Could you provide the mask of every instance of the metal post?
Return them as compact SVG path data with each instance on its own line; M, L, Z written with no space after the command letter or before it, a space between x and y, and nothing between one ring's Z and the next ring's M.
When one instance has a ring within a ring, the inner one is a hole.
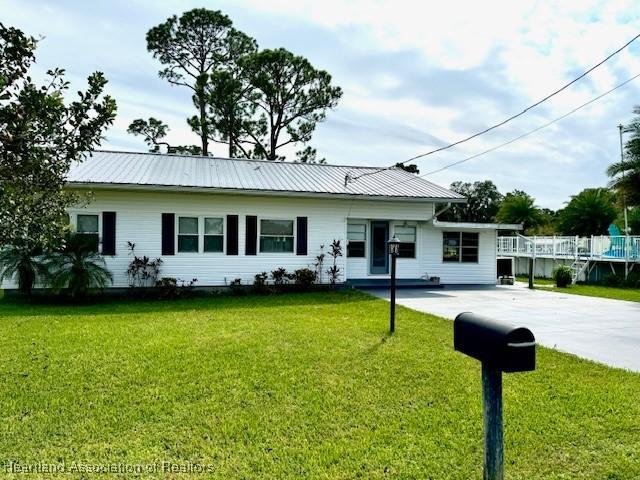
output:
M533 290L534 286L534 258L530 256L529 261L529 271L528 288Z
M391 265L390 306L390 333L394 333L395 329L395 318L396 296L396 259L397 255L393 254L391 256Z
M482 369L483 407L484 431L484 480L503 480L504 474L504 461L502 395L502 372L498 369L492 367L483 362Z
M628 248L627 246L629 241L628 236L629 231L628 224L628 215L626 201L626 196L623 187L622 192L622 198L624 218L625 252L625 260L624 264L625 274L625 280L628 276ZM625 179L624 159L623 136L623 125L619 123L618 127L619 131L620 151L621 165L623 166L622 172L623 182Z

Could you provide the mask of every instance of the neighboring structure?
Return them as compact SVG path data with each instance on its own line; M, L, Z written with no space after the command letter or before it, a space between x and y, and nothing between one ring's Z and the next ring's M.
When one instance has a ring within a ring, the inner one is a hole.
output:
M397 278L423 285L436 276L442 284L496 284L496 234L498 229L516 229L520 226L510 226L441 222L435 220L439 209L446 209L448 204L466 201L460 195L400 169L381 170L372 168L139 153L99 151L71 168L68 178L69 189L93 192L88 206L70 209L70 220L77 232L92 237L114 276L114 287L128 287L127 267L131 259L127 242L134 242L136 255L163 259L160 276L188 280L198 278L197 286L223 286L238 278L250 284L257 273L283 267L290 272L303 267L313 268L323 245L325 254L334 239L342 242L344 256L338 259L341 281L365 284L388 281L389 267L386 242L393 234L402 242ZM328 280L326 269L331 265L328 256L325 260L323 282ZM377 173L354 179L362 173Z
M640 261L640 236L618 235L584 237L574 236L535 236L531 237L517 236L502 236L498 238L498 256L514 258L514 274L523 275L528 274L529 266L529 259L534 258L534 276L551 278L554 267L559 264L569 265L572 269L574 282L578 280L601 280L608 275L615 274L623 277L632 271Z

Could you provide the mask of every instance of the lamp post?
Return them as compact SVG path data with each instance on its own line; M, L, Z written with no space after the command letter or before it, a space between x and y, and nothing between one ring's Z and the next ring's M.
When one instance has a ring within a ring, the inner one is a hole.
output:
M396 292L396 259L399 253L400 242L395 236L387 242L388 246L388 252L391 258L391 270L390 293L390 334L394 333L395 329L395 314Z
M625 192L623 185L622 192L622 197L624 220L624 243L625 265L625 280L628 276L628 248L629 242L628 235L629 231L628 226L628 217ZM625 174L623 138L624 126L621 124L618 125L619 134L620 148L620 152L622 172L623 182L625 178Z

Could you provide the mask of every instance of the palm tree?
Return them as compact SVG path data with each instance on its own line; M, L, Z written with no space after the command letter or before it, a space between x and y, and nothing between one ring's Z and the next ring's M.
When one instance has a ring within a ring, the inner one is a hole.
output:
M65 246L62 251L50 254L47 259L46 265L48 273L48 280L53 291L57 293L67 288L73 299L85 298L92 289L102 289L108 286L113 280L112 274L106 267L103 257L92 249L82 237L82 235L71 235L67 240Z
M515 191L506 195L496 216L497 221L501 223L523 224L525 231L530 228L538 225L542 220L541 212L535 204L534 199L524 192L519 191Z
M17 281L19 291L23 294L29 296L37 280L45 274L45 270L41 256L37 255L29 249L15 246L8 246L0 251L0 283L5 279L9 280L13 279Z
M561 211L560 218L561 227L563 234L587 236L592 235L605 235L609 226L616 218L617 214L611 192L606 189L602 188L592 188L584 190L577 195L573 196L571 200L565 208Z
M609 185L625 197L627 205L640 205L640 116L632 120L630 124L625 127L622 132L631 133L630 138L625 145L624 158L610 165L607 170L607 173L612 179ZM633 108L633 114L640 115L640 105Z

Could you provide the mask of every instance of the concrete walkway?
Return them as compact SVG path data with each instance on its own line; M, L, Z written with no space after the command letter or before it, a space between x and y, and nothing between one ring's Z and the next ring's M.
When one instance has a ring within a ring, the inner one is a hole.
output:
M461 312L468 311L530 328L540 344L612 366L640 372L640 303L526 289L523 285L512 286L466 287L450 287L440 290L397 290L397 304L421 311L452 319ZM388 300L388 290L370 290L369 293Z

